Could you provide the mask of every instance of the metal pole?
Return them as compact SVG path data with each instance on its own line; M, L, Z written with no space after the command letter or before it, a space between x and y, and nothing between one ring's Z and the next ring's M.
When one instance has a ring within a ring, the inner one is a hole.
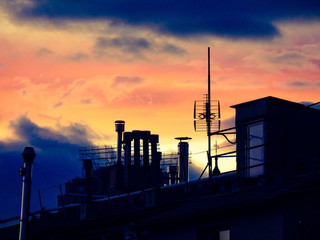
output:
M63 211L64 217L65 215L65 209L64 198L61 185L60 183L59 188L62 202Z
M207 126L208 144L208 159L209 175L209 179L212 179L212 167L211 150L211 134L210 136L211 130L211 90L210 86L211 81L210 76L210 47L208 47L208 94L206 106L206 116Z
M128 144L127 142L125 146L124 144L124 187L127 191L128 188L129 178L128 174L129 176L129 155L128 148L129 150Z
M40 206L41 214L43 209L41 198L41 196L40 189L38 189L38 194Z
M26 240L27 238L27 226L29 218L30 203L31 189L32 166L33 161L36 155L33 147L25 147L23 153L22 151L22 156L24 160L24 167L20 169L20 175L23 176L22 196L21 209L20 225L19 236L19 240Z

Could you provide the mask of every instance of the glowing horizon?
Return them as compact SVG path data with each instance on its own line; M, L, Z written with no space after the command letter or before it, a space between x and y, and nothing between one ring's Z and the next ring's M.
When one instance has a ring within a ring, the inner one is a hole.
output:
M206 51L212 37L205 35L196 39L186 39L164 36L142 29L140 33L132 32L130 36L120 37L122 33L120 27L113 37L103 37L99 29L105 24L96 21L70 24L64 28L54 27L45 30L45 23L34 26L27 23L21 26L2 15L6 23L2 26L0 71L1 75L1 126L3 140L9 137L16 137L8 127L10 122L25 114L39 126L55 128L60 125L67 125L78 122L86 125L96 132L98 138L91 139L94 144L100 144L105 141L115 142L114 121L118 119L126 120L128 129L147 129L160 135L161 143L165 150L176 148L174 137L187 136L194 138L190 143L191 149L194 141L203 143L207 140L204 134L194 132L192 114L194 100L199 99L206 93L207 61ZM317 29L319 22L293 23L280 22L276 24L281 35L270 40L230 40L216 36L211 51L212 63L211 67L212 89L212 98L221 100L223 120L233 116L233 110L229 109L230 105L271 95L293 101L304 101L313 102L318 100L319 92L320 53L319 49L320 35ZM204 143L204 148L196 147L197 152L206 148ZM97 27L89 32L90 27Z

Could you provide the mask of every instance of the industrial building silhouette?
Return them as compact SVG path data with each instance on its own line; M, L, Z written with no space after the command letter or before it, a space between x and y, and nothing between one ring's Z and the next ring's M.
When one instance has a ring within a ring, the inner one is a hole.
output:
M59 197L59 208L31 213L26 239L43 240L73 239L86 240L128 239L152 240L157 239L232 240L302 240L317 239L320 234L320 126L320 110L300 104L273 97L267 97L232 106L236 111L235 127L210 133L214 135L225 135L235 131L237 145L235 151L208 157L222 162L225 157L236 155L237 167L235 171L224 173L215 172L211 178L200 178L195 181L188 181L188 138L179 138L179 161L165 165L158 149L159 136L146 131L124 132L124 121L116 121L116 129L118 136L118 144L117 151L108 147L98 148L81 148L80 153L85 172L85 178L75 179L65 184L65 193ZM0 239L18 239L19 225L0 228ZM93 159L99 159L95 153L108 153L108 161L103 165L95 166Z

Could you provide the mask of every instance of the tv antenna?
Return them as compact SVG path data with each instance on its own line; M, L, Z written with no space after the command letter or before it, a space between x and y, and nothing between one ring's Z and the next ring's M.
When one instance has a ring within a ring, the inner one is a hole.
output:
M195 131L207 132L208 140L208 149L207 153L208 157L209 179L212 179L212 168L211 147L211 133L212 128L214 131L220 131L220 127L221 123L220 118L220 104L219 100L211 100L211 90L210 67L210 47L208 47L208 93L204 95L204 100L196 100L194 103L194 127Z

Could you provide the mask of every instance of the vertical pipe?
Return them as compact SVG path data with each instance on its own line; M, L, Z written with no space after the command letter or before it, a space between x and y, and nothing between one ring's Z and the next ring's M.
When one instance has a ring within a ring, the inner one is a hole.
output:
M141 136L140 131L132 131L133 135L134 145L134 165L136 166L140 166L140 140Z
M117 120L116 122L115 120L115 129L118 135L117 140L117 164L118 166L121 165L121 154L122 148L121 150L122 138L122 134L124 131L125 126L124 128L124 126L125 122L121 120Z
M167 172L169 175L169 185L171 185L176 184L177 174L177 167L175 166L168 166L167 168Z
M152 134L153 135L150 135L151 152L151 156L152 162L155 158L156 160L157 155L156 157L157 153L157 144L159 141L159 135Z
M187 142L179 142L178 149L179 147L179 174L180 182L188 182L188 177L189 173L188 168L188 162L189 158L188 154L189 150L189 147Z
M128 166L132 165L131 164L132 152L131 148L132 150L131 145L131 140L128 145L127 143L128 152L127 157L128 164L127 162Z
M143 134L143 166L145 167L149 166L149 145L150 131L144 131L142 132Z
M65 210L64 198L61 185L60 183L59 187L61 198L63 210L64 217L66 215Z
M20 225L19 236L19 240L26 240L27 238L27 226L29 218L30 202L31 186L32 168L32 164L34 159L36 155L33 147L25 147L23 153L22 151L22 156L24 160L24 167L20 169L20 175L23 176L22 196L21 209Z
M156 156L153 160L152 158L152 182L153 188L157 189L160 188L161 184L160 167L160 163L162 155L162 153L157 151Z
M118 134L117 141L117 165L121 165L121 148L122 136L122 132L120 132L116 133Z
M130 170L131 162L131 142L133 138L133 136L132 132L125 132L124 135L124 143L125 141L124 150L124 180L124 188L127 189L129 188Z
M131 142L133 138L133 136L132 132L125 132L124 134L124 138L125 146L127 146L127 163L130 167L131 163Z
M128 149L128 145L127 143L124 147L124 188L127 189L128 189L129 177L129 166L128 162L129 164Z
M86 159L85 159L83 163L84 163L85 174L86 182L86 188L87 202L90 202L92 199L92 178L91 174L92 168L92 160Z
M212 167L211 148L211 134L210 136L211 130L211 90L210 67L210 47L208 47L208 97L206 107L206 116L207 126L208 144L208 153L209 179L212 179Z
M38 194L40 206L41 213L43 209L41 198L41 196L40 189L38 189Z

